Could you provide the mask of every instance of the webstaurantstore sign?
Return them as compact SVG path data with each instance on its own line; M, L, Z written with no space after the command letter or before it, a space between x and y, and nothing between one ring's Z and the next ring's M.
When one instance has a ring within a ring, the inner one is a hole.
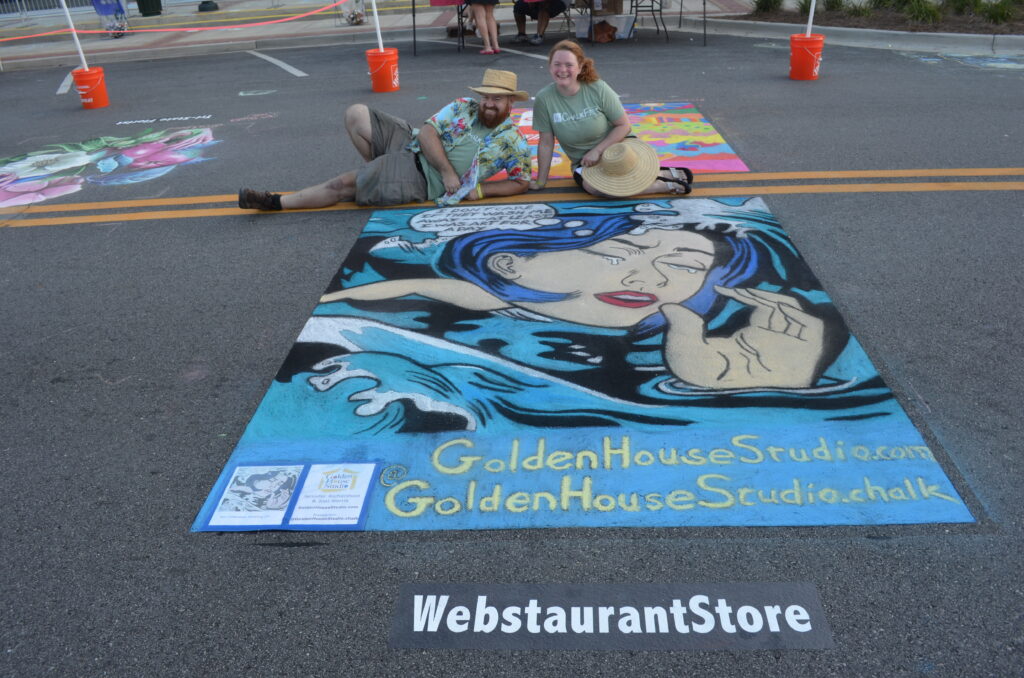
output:
M429 584L405 584L401 589L392 627L391 646L400 648L657 650L822 649L833 647L831 633L814 585L807 583L651 584L613 585L531 585Z

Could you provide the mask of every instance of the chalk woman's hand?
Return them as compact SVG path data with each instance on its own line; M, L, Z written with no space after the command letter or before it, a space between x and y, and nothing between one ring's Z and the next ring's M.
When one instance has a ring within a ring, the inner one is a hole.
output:
M710 388L797 388L813 386L817 366L824 350L824 322L804 311L796 299L787 295L750 288L727 288L716 286L716 291L752 308L749 324L726 337L706 337L706 324L701 316L680 305L666 304L660 308L668 323L664 348L666 364L675 376L694 385Z

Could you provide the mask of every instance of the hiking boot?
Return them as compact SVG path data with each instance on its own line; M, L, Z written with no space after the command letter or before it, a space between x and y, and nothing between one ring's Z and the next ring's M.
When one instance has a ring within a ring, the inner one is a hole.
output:
M530 38L529 39L529 44L536 46L543 44L545 38L541 35L537 34Z
M238 205L240 209L255 209L263 211L277 211L282 209L280 201L280 195L268 192L255 191L247 188L241 188L238 194Z
M525 44L530 42L530 38L525 34L517 34L514 41L517 44Z

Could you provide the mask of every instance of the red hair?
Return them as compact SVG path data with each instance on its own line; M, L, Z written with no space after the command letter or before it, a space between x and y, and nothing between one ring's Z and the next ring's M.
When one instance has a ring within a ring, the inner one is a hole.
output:
M600 77L595 67L594 60L586 56L581 46L576 42L572 40L562 40L554 45L549 52L548 59L549 66L556 52L561 51L568 51L574 55L578 63L580 70L577 81L584 83L592 83L600 79Z

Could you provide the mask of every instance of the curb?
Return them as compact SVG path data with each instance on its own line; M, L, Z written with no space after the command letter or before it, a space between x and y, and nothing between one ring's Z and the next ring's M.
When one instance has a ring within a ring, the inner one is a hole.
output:
M930 52L953 53L969 55L998 55L1005 56L1024 55L1024 35L931 33L877 30L824 26L813 28L815 33L825 34L828 44L864 48ZM744 37L781 39L788 42L790 34L802 34L807 29L805 25L723 19L707 19L708 34L728 35ZM682 24L684 29L693 32L703 32L702 20L684 18Z
M129 13L128 21L133 29L159 28L168 25L178 26L183 28L202 23L223 23L223 28L233 28L235 24L239 24L252 20L290 17L303 12L282 7L264 10L220 10L217 14L192 12L167 12L160 15L145 17ZM14 27L0 27L0 38L21 38L42 32L67 29L67 24L62 17L38 18ZM78 16L72 15L78 30L102 30L99 17L94 13L78 12ZM293 23L336 20L336 14L328 12L292 19ZM37 43L48 42L60 42L69 39L67 34L56 34L31 38ZM337 28L353 28L339 23Z
M829 44L854 47L974 55L992 55L1009 56L1024 55L1024 35L994 35L903 32L821 26L814 30L826 35ZM137 49L114 49L104 52L90 52L89 61L98 64L207 55L261 49L312 47L375 42L373 28L338 27L330 32L322 31L284 37L266 37L243 40L182 45L171 47L144 47ZM788 41L790 35L804 32L804 25L722 19L707 19L707 29L709 34ZM79 62L75 53L62 53L36 57L0 58L0 72L32 69L76 66ZM681 29L671 28L671 34L702 34L703 20L683 18ZM389 39L412 41L412 28L399 27L386 30ZM423 34L428 29L425 25L418 33ZM418 39L432 39L421 34Z
M267 37L253 39L159 48L153 47L126 51L90 52L88 60L90 65L99 65L124 62L177 58L266 49L278 49L304 47L320 47L351 44L377 44L373 30L366 32L339 34L311 34L307 36ZM65 67L77 68L79 64L78 55L74 52L48 56L0 59L0 73L35 69ZM399 29L387 32L390 39L412 41L412 30ZM419 41L426 39L421 35L417 35ZM456 43L452 40L453 50Z

